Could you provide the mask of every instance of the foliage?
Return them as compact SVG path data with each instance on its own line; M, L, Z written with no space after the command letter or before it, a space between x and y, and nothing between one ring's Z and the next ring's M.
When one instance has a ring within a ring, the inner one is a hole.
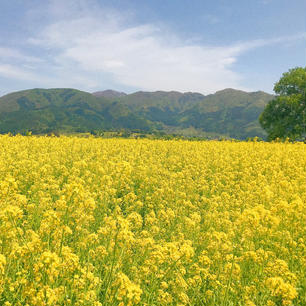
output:
M306 157L304 144L251 142L210 141L204 142L111 139L96 138L15 136L0 136L0 305L11 306L102 306L162 305L179 306L247 305L268 306L306 305L305 295L306 270L305 261Z
M127 95L107 91L106 97L101 93L93 95L88 93L72 89L34 89L10 94L0 98L0 133L24 133L29 130L36 134L43 134L52 132L63 133L118 130L124 129L129 130L138 129L145 133L159 131L178 133L182 131L194 131L193 137L202 134L209 134L218 137L238 138L242 139L256 136L265 137L265 133L260 127L257 119L271 95L261 92L250 93L229 89L206 96L196 93L162 92L139 92Z
M268 103L260 117L260 124L268 132L268 138L271 140L278 138L284 138L288 137L294 139L298 138L302 136L306 136L306 95L305 97L306 89L306 68L297 67L299 68L290 69L289 72L284 73L280 80L275 84L274 89L277 95L273 100Z
M133 109L135 113L148 119L153 122L159 121L166 127L162 128L166 130L173 129L180 130L192 127L206 133L213 133L230 137L242 139L255 136L266 137L265 133L258 123L258 117L272 96L263 92L246 93L242 91L230 89L226 89L218 92L212 95L205 96L195 93L163 92L156 92L152 93L144 92L140 92L120 98L120 101Z

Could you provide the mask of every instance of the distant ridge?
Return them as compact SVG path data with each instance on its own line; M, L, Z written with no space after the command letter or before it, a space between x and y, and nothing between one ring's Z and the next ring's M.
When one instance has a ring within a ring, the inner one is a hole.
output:
M90 132L113 130L135 130L143 132L174 133L179 135L200 136L213 138L220 137L243 139L256 136L265 138L266 134L259 125L258 118L267 103L273 99L273 95L260 91L250 93L233 89L227 89L205 96L199 93L188 92L184 93L173 91L168 92L164 91L148 92L141 91L129 94L112 90L99 91L92 94L80 90L65 88L55 89L32 89L11 93L0 98L0 133L22 133L28 131L38 134L48 133L54 131L61 133Z
M116 98L124 96L128 95L127 94L123 92L119 92L114 90L107 89L109 90L100 91L92 93L94 96L99 97L112 98Z

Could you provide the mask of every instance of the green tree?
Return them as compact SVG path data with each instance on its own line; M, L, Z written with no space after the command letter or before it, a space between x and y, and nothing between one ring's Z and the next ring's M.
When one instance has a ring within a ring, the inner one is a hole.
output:
M271 140L278 138L284 139L288 137L292 140L306 136L306 102L305 98L306 86L306 68L298 67L297 68L291 69L287 72L283 74L279 81L275 84L274 89L276 96L273 100L268 103L259 118L259 122L268 134L268 139Z

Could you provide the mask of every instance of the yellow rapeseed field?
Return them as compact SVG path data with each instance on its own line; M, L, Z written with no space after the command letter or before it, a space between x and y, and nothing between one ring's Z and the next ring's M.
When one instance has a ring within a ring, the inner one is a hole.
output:
M305 261L306 215L306 144L214 141L204 142L108 139L67 137L12 137L0 135L0 305L10 306L105 305L156 305L200 305L240 306L306 305L306 265Z

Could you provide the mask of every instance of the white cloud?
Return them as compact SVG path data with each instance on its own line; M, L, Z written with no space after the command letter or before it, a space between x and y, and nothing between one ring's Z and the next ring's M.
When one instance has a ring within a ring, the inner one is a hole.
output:
M10 64L0 64L0 76L7 78L19 80L24 80L33 81L37 80L38 76L26 70Z
M172 33L166 27L150 24L134 25L129 18L131 14L100 8L94 0L69 0L63 1L51 0L47 11L51 22L42 28L39 33L26 40L28 44L45 52L45 63L37 64L35 76L27 67L9 70L7 66L0 66L0 73L21 79L28 77L47 87L55 86L60 87L74 87L86 90L92 90L105 89L105 80L114 85L114 89L129 88L138 88L144 90L165 90L194 91L201 92L205 94L229 87L242 89L242 77L234 71L233 64L238 60L240 55L252 49L283 42L289 42L295 39L301 39L304 34L294 37L285 37L267 40L264 39L238 43L227 46L206 46L191 38L187 41ZM11 52L11 57L22 58L22 54ZM1 48L0 53L8 54L7 49Z
M57 22L46 27L39 37L30 41L41 47L51 48L56 54L56 63L61 66L69 64L75 71L77 66L81 73L86 73L90 79L90 73L107 73L119 84L139 88L145 90L166 90L197 91L206 93L229 87L239 87L240 76L231 70L231 65L244 48L239 45L232 47L212 47L193 44L188 45L176 38L170 37L159 28L151 24L126 27L118 22L108 21L102 17L108 12L101 12L100 18L88 16Z
M12 59L13 59L16 61L18 61L30 63L39 63L43 62L43 60L39 58L31 56L25 55L18 50L12 48L0 47L0 57L1 61Z
M81 88L83 86L83 89L85 90L87 87L89 90L90 88L96 88L98 86L98 83L94 80L93 79L89 79L81 74L80 75L71 75L71 71L64 68L59 68L57 69L55 68L54 71L52 71L50 70L49 73L48 72L43 73L41 71L39 71L39 68L36 66L36 67L24 64L26 65L19 66L14 64L2 64L2 63L0 63L0 77L6 78L5 79L11 79L11 80L22 81L26 82L26 84L33 84L32 87L44 87L44 88L52 88L52 87L70 87L70 88ZM0 93L2 95L8 92L5 89L2 89L0 88ZM52 75L50 75L50 71L54 73Z

